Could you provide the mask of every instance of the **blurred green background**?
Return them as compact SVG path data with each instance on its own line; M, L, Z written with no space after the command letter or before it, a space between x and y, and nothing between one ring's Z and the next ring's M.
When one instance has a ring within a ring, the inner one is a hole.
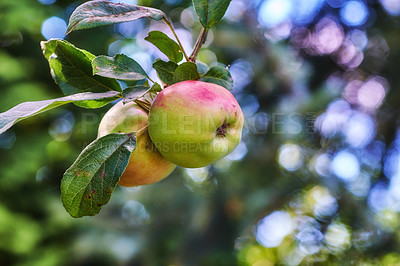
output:
M235 86L233 93L241 105L246 118L243 140L233 153L210 167L195 169L177 168L170 177L154 185L129 189L118 187L109 202L96 217L72 219L65 211L60 200L60 181L64 172L72 163L84 147L96 138L98 122L111 105L95 110L81 109L71 104L23 121L0 136L0 265L251 265L255 266L284 265L400 265L400 133L399 128L400 94L400 0L233 0L224 19L211 31L198 59L210 65L221 63L230 66ZM61 91L51 78L48 65L41 52L40 41L52 38L63 38L97 55L123 53L135 59L156 79L150 65L161 53L143 40L149 31L157 29L170 34L162 23L144 20L76 32L64 37L69 15L83 1L51 0L0 0L0 113L22 102L62 97ZM128 0L119 2L157 7L171 17L188 54L201 28L189 0Z

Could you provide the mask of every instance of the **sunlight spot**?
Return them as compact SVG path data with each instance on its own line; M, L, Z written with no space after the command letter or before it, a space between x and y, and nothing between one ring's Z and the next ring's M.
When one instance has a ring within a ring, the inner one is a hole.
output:
M126 202L122 208L121 212L122 214L122 218L129 224L139 226L137 225L142 225L147 223L150 219L150 215L146 209L144 205L139 202L132 200L130 200Z
M321 176L326 177L330 175L331 173L330 168L331 160L328 154L324 153L319 155L313 160L313 165L316 172Z
M284 21L288 19L292 10L292 2L289 0L265 0L259 9L258 18L261 24L267 27L270 27L275 26Z
M329 192L325 187L317 186L310 191L312 199L313 205L313 209L314 216L318 218L322 218L327 217L332 215L336 212L338 208L338 204L336 200Z
M367 35L365 31L358 29L356 29L348 33L348 36L349 38L355 46L362 50L366 47L368 43L368 39Z
M246 144L245 145L244 141L241 141L238 145L230 154L225 157L226 158L233 161L238 161L243 159L246 155L248 151Z
M120 237L113 239L110 244L109 242L109 247L116 256L117 257L122 260L127 260L131 258L136 252L139 248L135 241L130 237L126 236L122 236L124 237Z
M280 245L284 238L286 236L292 232L293 228L293 224L291 216L287 212L283 211L276 211L265 217L258 223L256 231L256 238L259 243L265 247L276 247Z
M386 94L385 83L387 83L383 78L377 77L375 77L368 80L362 85L358 91L357 96L359 104L360 104L367 108L376 109L381 105Z
M345 181L348 181L352 179L356 178L360 171L360 165L358 160L357 157L348 151L344 150L338 152L333 159L331 164L331 168L334 174Z
M120 48L120 53L124 54L138 62L143 68L146 72L148 72L152 70L152 55L150 54L146 51L140 48L135 44L134 43L130 43Z
M350 181L346 184L346 188L353 194L358 197L366 197L368 194L370 190L371 183L370 181L370 177L366 174L362 173L359 175L354 179Z
M16 140L16 134L11 130L7 130L7 131L1 134L0 135L0 149L7 150L11 149L13 147Z
M201 168L187 168L185 169L185 173L190 179L196 183L203 183L208 178L209 174L209 168L207 167L203 167Z
M344 126L343 131L347 143L354 147L360 148L365 146L370 143L375 135L375 124L374 120L368 115L358 112L354 112L347 122Z
M342 43L344 39L344 35L342 27L335 22L335 21L330 18L324 18L319 21L315 27L314 39L313 41L314 47L318 53L323 54L331 54L339 48Z
M308 255L316 254L321 248L321 243L323 239L323 235L320 230L320 226L318 222L314 219L306 216L303 216L297 220L298 224L298 233L295 235L296 239L299 243L299 247L301 251Z
M342 224L332 224L328 226L327 231L324 238L330 253L335 254L339 253L350 247L351 243L351 236L349 230Z
M378 212L383 210L388 207L389 203L389 195L387 187L387 185L382 183L377 183L371 190L369 195L368 198L368 204L373 211Z
M400 14L400 1L398 0L380 0L381 3L385 10L391 15L396 16Z
M232 0L229 5L227 10L224 16L227 20L234 22L238 21L242 18L245 13L246 9L246 6L244 2L240 0Z
M67 25L65 21L58 17L54 16L45 20L42 24L41 28L41 32L44 38L48 40L52 38L56 38L63 39L65 38L65 33L67 29Z
M349 118L352 112L349 103L342 100L338 100L329 104L329 105L325 113L322 114L317 117L315 122L315 126L325 137L329 138L334 136L338 133Z
M324 3L324 0L292 0L292 5L296 6L293 8L291 16L294 23L297 24L306 24L312 22L316 15L319 11Z
M351 0L353 1L347 1L341 9L340 11L340 15L344 23L350 26L356 26L361 25L365 23L369 15L368 9L366 5L362 2L361 1L357 1Z
M243 59L236 59L231 65L229 69L233 80L234 88L235 91L241 91L244 87L250 83L252 79L254 74L252 66L250 62Z
M36 182L42 182L50 178L51 176L51 172L48 166L44 166L37 170L36 175Z
M279 152L279 158L278 160L281 166L285 168L286 170L290 171L294 171L299 169L303 164L303 156L301 148L298 145L294 144L285 144L280 147Z

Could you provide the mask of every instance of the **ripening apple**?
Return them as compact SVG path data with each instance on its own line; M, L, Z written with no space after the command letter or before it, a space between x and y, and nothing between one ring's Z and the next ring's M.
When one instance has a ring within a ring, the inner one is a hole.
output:
M147 127L145 127L137 132L136 139L137 141L135 150L132 153L127 167L119 181L119 185L128 187L152 184L161 180L168 176L177 166L164 158L160 153L150 138Z
M150 137L155 144L157 148L164 157L175 164L184 167L193 168L204 167L229 154L240 143L244 119L240 106L232 94L225 88L216 84L199 81L184 81L172 85L166 88L159 93L152 104L149 113L149 120L148 129Z
M147 121L148 117L146 112L139 107L136 103L132 102L124 104L120 101L107 112L99 125L98 138L111 133L124 133L137 132L136 137L136 148L131 154L128 164L118 183L119 185L128 187L152 184L161 180L168 176L177 166L163 157L150 139L147 128Z

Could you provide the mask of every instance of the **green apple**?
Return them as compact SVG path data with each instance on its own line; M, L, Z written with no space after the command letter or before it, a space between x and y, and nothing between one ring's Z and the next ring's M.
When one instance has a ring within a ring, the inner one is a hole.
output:
M147 113L140 108L136 103L132 102L125 104L121 101L112 107L104 116L99 126L98 138L111 133L124 133L137 132L136 137L136 147L129 158L129 162L125 170L118 183L119 185L128 187L152 184L161 180L168 176L177 166L164 158L157 149L151 140L147 128L147 121L148 117Z
M148 120L148 114L142 109L134 102L131 102L124 104L123 101L119 101L105 114L101 121L99 125L98 134L98 138L106 135L112 133L125 133L136 132L143 127L147 126Z
M194 168L207 166L229 154L240 143L244 119L240 106L234 97L228 90L221 86L215 84L198 81L184 81L172 85L166 88L159 93L153 102L150 108L148 129L150 137L162 155L171 162L183 167Z

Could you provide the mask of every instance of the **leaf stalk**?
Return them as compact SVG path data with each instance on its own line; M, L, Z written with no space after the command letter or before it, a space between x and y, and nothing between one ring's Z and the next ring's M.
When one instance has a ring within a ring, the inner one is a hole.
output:
M147 113L149 113L150 108L150 104L147 102L137 99L133 101L143 110Z
M187 62L188 60L189 62L189 59L183 47L181 42L176 33L171 22L166 18L164 16L163 20L168 26L171 30L180 47L181 50Z

